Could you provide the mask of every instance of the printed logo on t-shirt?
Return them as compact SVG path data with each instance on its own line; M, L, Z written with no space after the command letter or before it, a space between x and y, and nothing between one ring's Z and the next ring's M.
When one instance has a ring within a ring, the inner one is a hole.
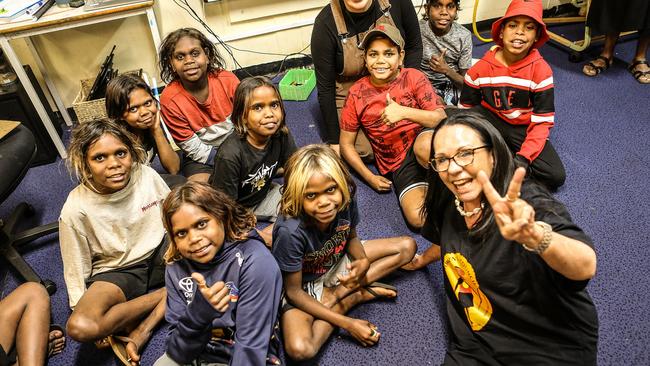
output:
M192 302L193 296L194 280L190 277L184 277L179 280L178 284L179 288L183 291L183 294L187 303L188 304Z
M164 199L159 199L161 200L156 200L142 207L141 210L143 212L145 212L151 208L159 205L163 200Z
M271 179L276 166L277 166L277 162L270 166L262 164L256 172L252 174L248 174L249 178L242 182L242 189L249 185L251 186L251 191L259 191L265 186L267 181Z
M229 281L225 283L225 286L229 289L230 299L231 302L237 302L238 300L239 294L239 290L232 281Z
M472 266L462 254L458 253L448 253L444 255L443 265L446 276L457 299L464 310L467 319L473 331L480 331L489 321L493 312L490 301L480 289L479 284Z
M344 253L350 233L350 222L347 220L339 219L338 224L335 229L335 232L328 240L324 242L323 247L319 250L306 254L303 260L302 272L306 273L311 273L321 275L327 272L332 267L337 264Z

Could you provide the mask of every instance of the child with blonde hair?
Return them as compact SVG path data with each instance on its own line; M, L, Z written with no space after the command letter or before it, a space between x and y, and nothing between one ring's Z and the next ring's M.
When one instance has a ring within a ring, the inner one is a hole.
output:
M375 325L366 320L352 318L344 315L355 305L379 298L395 298L398 290L392 286L375 282L411 260L417 247L411 237L402 237L375 239L362 243L356 232L359 221L359 214L354 196L354 184L348 171L334 150L325 145L308 145L298 150L287 162L285 170L285 182L279 216L273 231L273 253L278 263L284 279L285 298L282 309L281 321L286 351L289 357L296 360L307 360L315 356L336 326L348 331L361 345L370 346L379 341L380 333Z

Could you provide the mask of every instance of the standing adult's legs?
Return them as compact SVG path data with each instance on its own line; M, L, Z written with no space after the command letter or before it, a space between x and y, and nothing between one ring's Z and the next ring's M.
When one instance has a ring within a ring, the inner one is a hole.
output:
M635 56L630 66L630 71L635 77L637 81L643 84L650 84L650 66L647 61L647 53L648 47L650 43L650 29L640 31L639 30L640 34L636 49Z
M610 33L605 36L605 41L603 49L600 54L596 59L590 61L583 66L583 73L588 76L595 76L609 68L613 60L614 53L614 49L619 37L619 33Z

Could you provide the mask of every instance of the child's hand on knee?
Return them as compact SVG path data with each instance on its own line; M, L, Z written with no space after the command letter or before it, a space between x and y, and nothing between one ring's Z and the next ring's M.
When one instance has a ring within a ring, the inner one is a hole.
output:
M366 273L369 267L369 262L367 258L363 258L355 260L347 265L348 273L346 274L338 274L337 277L342 285L351 290L355 290L361 287L365 286Z
M378 342L381 335L377 330L376 326L368 321L364 320L356 319L352 319L350 325L347 330L352 336L364 346L372 346Z
M209 287L208 286L202 274L194 272L191 276L197 283L199 290L204 297L214 308L216 310L222 313L227 310L230 300L229 290L223 281L219 281Z

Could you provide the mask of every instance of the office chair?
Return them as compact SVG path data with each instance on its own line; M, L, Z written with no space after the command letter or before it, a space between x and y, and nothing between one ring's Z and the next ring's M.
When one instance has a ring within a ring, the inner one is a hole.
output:
M56 284L49 280L42 280L26 262L18 252L18 248L38 238L58 231L58 222L34 228L18 233L13 232L16 225L23 217L34 215L34 207L22 201L14 210L10 216L5 221L0 220L0 254L20 275L24 280L43 284L51 296L56 290ZM31 162L36 155L37 148L35 138L29 129L23 125L19 125L0 140L0 172L2 172L2 179L0 179L0 203L4 201L20 183L29 169Z

